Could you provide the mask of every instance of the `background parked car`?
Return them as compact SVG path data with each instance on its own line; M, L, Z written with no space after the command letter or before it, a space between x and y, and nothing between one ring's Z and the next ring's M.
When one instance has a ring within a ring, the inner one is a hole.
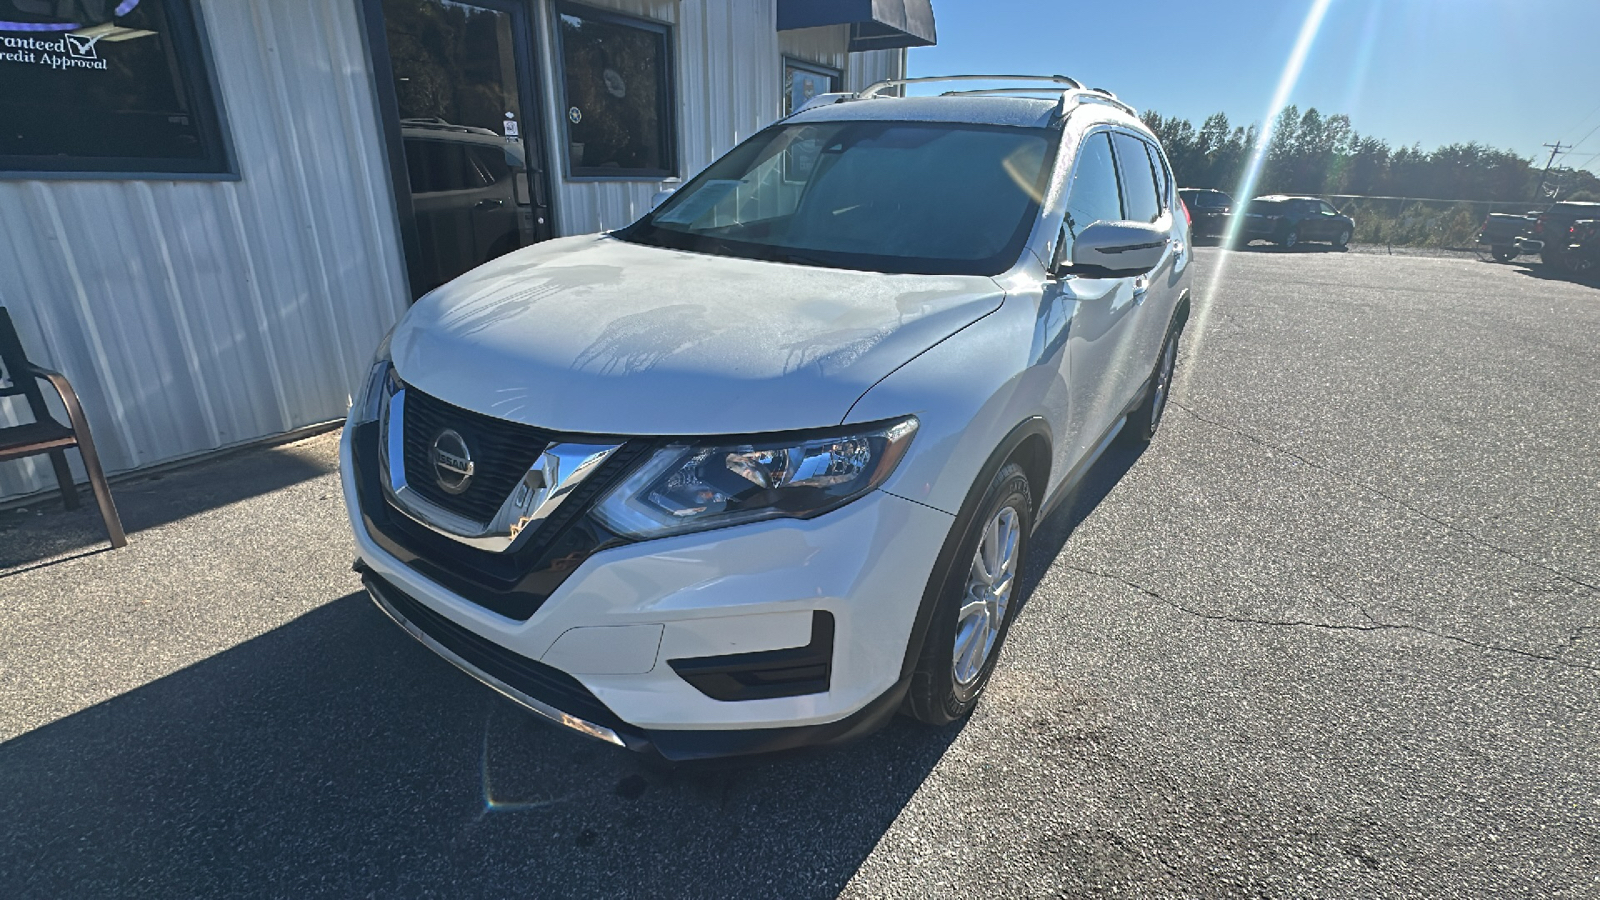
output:
M1337 211L1331 204L1316 198L1274 195L1252 199L1245 209L1245 220L1239 240L1246 244L1254 240L1268 240L1288 249L1307 241L1326 242L1343 250L1353 236L1355 224L1353 219Z
M1570 241L1570 234L1575 223L1579 221L1600 219L1600 203L1588 202L1561 202L1555 204L1537 219L1528 235L1518 240L1518 248L1523 253L1540 253L1541 262L1558 270L1567 271L1568 267L1565 257Z
M1565 250L1562 258L1565 270L1574 275L1591 277L1600 271L1600 219L1583 219L1575 222L1569 229Z
M421 251L430 263L428 289L474 267L532 242L534 230L532 198L521 145L486 129L457 125L437 119L404 119L400 124Z
M1226 231L1234 202L1231 196L1219 190L1187 188L1178 191L1191 213L1193 237L1220 236Z
M1480 228L1477 243L1488 247L1494 259L1500 262L1509 262L1521 253L1517 241L1531 231L1540 215L1536 210L1525 214L1490 213Z

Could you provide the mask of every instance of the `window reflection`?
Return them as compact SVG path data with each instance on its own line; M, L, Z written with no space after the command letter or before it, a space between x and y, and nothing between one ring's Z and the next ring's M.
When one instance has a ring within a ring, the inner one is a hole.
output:
M31 0L0 0L0 167L11 169L222 172L226 167L215 110L203 69L187 0L81 0L65 3Z
M670 110L672 102L668 62L668 34L665 27L562 5L559 22L565 93L568 169L572 175L669 175L674 168Z

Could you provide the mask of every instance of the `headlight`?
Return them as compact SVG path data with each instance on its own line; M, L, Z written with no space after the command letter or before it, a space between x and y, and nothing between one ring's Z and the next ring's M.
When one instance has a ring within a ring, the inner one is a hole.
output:
M392 368L390 360L390 341L392 330L384 336L375 353L368 374L360 386L358 394L352 398L350 425L358 425L377 420L382 400L387 393L393 393Z
M633 538L653 538L777 517L810 518L843 505L876 488L891 474L904 455L919 424L914 416L892 422L815 437L760 442L670 446L661 450L620 485L610 491L595 508L595 515L614 532Z

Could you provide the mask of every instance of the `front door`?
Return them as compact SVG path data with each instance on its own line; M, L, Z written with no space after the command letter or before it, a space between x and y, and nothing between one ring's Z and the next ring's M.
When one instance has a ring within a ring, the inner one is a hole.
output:
M1071 311L1062 376L1068 387L1067 437L1057 440L1056 471L1068 472L1094 450L1101 436L1112 427L1127 405L1135 370L1140 366L1134 315L1138 303L1132 278L1100 278L1069 275L1045 291L1047 302L1064 304ZM1066 215L1059 252L1063 258L1070 258L1070 245L1077 232L1096 222L1116 222L1128 219L1109 132L1097 131L1087 136L1079 146L1067 192Z
M533 34L524 4L510 0L369 0L368 11L381 17L381 27L372 27L374 60L388 124L396 195L414 298L491 259L554 234L533 74Z

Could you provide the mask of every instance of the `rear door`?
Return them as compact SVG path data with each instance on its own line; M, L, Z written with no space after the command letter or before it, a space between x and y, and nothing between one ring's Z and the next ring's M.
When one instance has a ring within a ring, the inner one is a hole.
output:
M1310 240L1320 241L1329 239L1330 222L1322 215L1319 202L1312 200L1297 201L1300 219L1300 237L1301 241Z
M1180 252L1187 252L1170 240L1167 251L1155 269L1133 280L1135 308L1132 314L1132 336L1126 349L1130 357L1124 364L1123 398L1129 403L1137 395L1152 372L1164 340L1178 292L1177 264ZM1154 225L1171 235L1175 227L1170 178L1159 151L1144 138L1118 131L1114 138L1127 220Z

